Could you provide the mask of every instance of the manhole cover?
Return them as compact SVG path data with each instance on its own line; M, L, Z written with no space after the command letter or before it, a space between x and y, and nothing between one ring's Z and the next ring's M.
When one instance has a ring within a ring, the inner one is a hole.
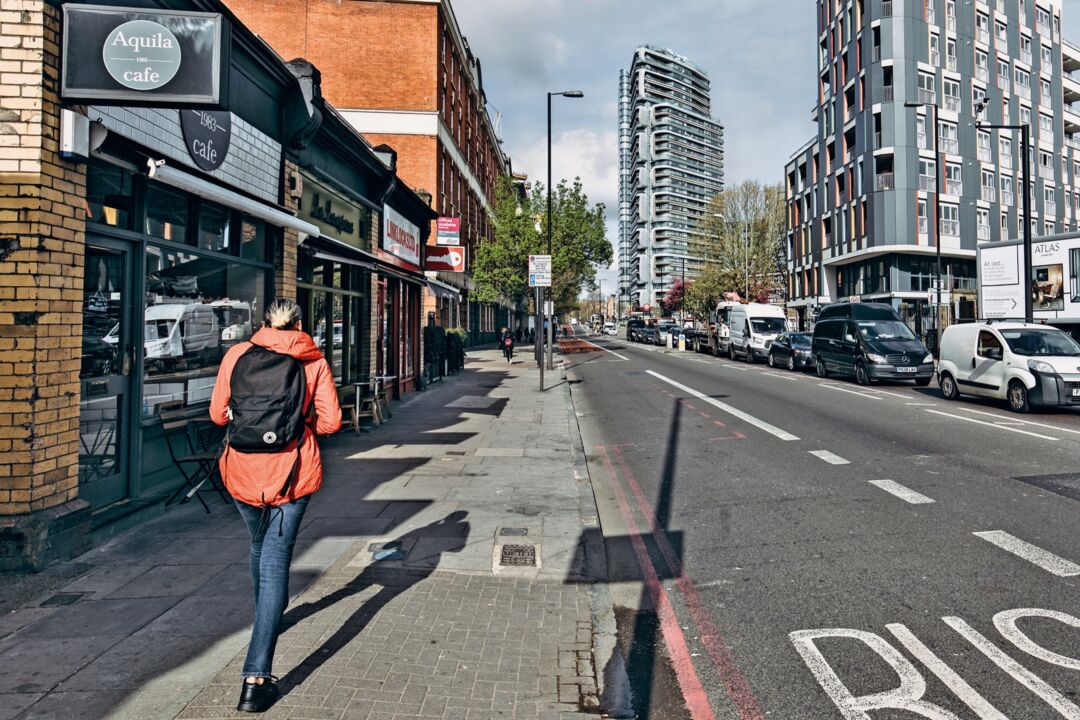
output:
M502 545L500 564L503 566L519 566L536 567L536 550L534 545Z
M528 528L503 528L499 531L501 536L528 536Z
M74 604L87 594L83 592L69 592L67 593L59 593L50 597L41 603L39 607L64 606Z

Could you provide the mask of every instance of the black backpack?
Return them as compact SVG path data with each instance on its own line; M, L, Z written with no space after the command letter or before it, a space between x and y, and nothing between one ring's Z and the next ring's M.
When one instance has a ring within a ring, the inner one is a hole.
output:
M258 345L253 345L236 362L230 379L231 397L229 404L231 418L228 428L227 443L231 449L246 453L276 453L285 450L294 442L302 438L307 419L304 404L306 392L306 381L303 363L288 355L275 352Z

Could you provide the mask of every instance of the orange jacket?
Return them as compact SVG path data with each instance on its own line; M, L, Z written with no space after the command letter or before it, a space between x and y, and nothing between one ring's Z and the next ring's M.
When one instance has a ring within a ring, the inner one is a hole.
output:
M279 453L244 453L226 448L219 462L222 477L233 498L250 505L259 506L263 504L281 505L316 492L322 485L322 469L320 451L315 435L331 435L341 428L341 410L331 369L309 335L302 332L263 328L256 333L250 342L236 345L225 354L219 370L210 405L210 418L216 425L228 424L228 408L231 395L230 381L237 360L254 344L295 358L303 363L306 383L305 409L314 403L314 421L305 428L296 478L285 496L278 495L296 459L295 450L285 450Z

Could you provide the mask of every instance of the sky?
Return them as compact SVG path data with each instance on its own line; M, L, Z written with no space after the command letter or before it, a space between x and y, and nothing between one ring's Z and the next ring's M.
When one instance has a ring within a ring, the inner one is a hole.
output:
M606 204L609 238L617 249L618 176L617 117L619 69L629 67L636 46L649 44L674 50L707 71L712 83L712 112L725 126L725 182L729 186L751 179L767 183L780 182L789 156L816 133L809 116L815 98L816 48L815 1L803 0L451 0L459 23L481 65L491 115L501 113L501 134L515 170L543 182L546 175L546 92L584 90L584 100L556 98L553 113L553 171L556 179L580 176L590 200ZM1066 0L1063 18L1065 36L1080 44L1080 6L1072 0ZM606 293L617 286L615 265L599 275Z

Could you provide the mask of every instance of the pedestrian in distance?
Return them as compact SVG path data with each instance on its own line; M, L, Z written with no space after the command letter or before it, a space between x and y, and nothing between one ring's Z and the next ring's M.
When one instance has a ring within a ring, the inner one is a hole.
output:
M264 326L247 342L232 347L223 357L211 399L210 416L215 424L228 426L219 470L251 537L250 562L255 600L255 618L243 672L238 712L262 712L271 707L281 694L272 675L272 664L282 617L288 601L288 581L294 543L311 495L321 488L323 475L317 435L331 435L341 428L341 411L331 368L309 335L303 332L300 306L290 300L277 300L266 310Z
M500 344L508 364L512 362L514 343L513 335L505 326L500 333Z
M515 339L515 343L520 343L522 339L522 330L520 326L515 329L514 335Z

